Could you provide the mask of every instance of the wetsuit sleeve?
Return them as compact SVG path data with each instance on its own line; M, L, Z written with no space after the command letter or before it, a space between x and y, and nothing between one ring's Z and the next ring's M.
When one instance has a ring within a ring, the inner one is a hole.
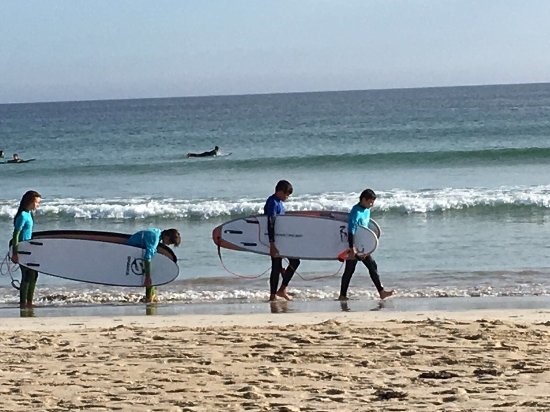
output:
M14 226L14 230L12 238L12 249L14 254L17 253L17 250L21 232L23 228L25 221L25 220L22 214L21 214L15 219Z
M267 222L268 236L269 242L275 242L275 224L277 213L276 205L272 198L268 198L268 199L264 208L264 212L267 216Z
M348 217L348 244L350 248L353 248L354 244L354 234L356 233L359 223L359 214L357 209L353 207Z
M275 240L275 226L276 216L274 215L272 216L268 216L268 236L269 242L274 242Z
M14 230L12 240L12 253L15 254L17 253L19 240L21 230Z
M144 260L150 262L156 253L157 247L160 241L160 234L156 233L152 231L148 231L144 236L145 249Z

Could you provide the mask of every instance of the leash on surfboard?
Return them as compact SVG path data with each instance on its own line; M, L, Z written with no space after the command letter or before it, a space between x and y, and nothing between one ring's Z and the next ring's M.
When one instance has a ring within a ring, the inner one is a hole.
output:
M20 290L20 280L14 279L13 274L20 266L12 263L10 255L8 251L0 264L0 275L4 276L9 275L11 279L11 286L15 288L16 290Z
M217 245L217 251L220 262L223 268L229 273L239 278L248 279L256 279L261 277L268 273L272 269L270 268L266 269L266 270L258 275L242 275L234 272L229 269L225 264L222 257L221 250L220 242L218 240ZM301 278L302 280L307 281L313 281L333 277L338 276L345 262L343 261L337 271L332 274L313 277L309 278L302 276L299 272L295 270L294 274ZM285 258L288 263L287 268L290 267L289 259ZM283 273L280 274L283 275Z
M272 269L268 268L263 272L258 275L242 275L234 272L227 268L227 267L223 261L223 259L221 253L221 246L220 248L219 243L218 241L217 250L218 256L221 264L224 269L229 273L239 278L248 279L257 279L263 276Z
M333 277L338 276L340 272L345 262L345 261L340 264L340 266L335 273L333 273L328 275L324 275L312 277L307 277L307 278L303 276L296 270L295 270L294 274L298 276L301 279L305 281L314 281ZM289 263L287 267L291 267L290 264L289 259L285 258Z

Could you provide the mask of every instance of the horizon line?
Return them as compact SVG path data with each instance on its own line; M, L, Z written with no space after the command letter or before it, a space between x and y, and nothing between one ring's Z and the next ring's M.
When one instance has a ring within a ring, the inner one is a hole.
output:
M447 86L422 86L396 87L361 89L320 90L280 92L233 93L221 94L214 94L175 96L160 96L138 97L112 98L87 99L75 100L42 100L22 102L0 102L0 105L50 104L55 103L99 102L116 101L139 100L170 99L203 98L219 97L260 96L292 94L336 93L341 92L357 92L380 91L391 91L406 90L429 89L458 88L483 87L506 86L535 85L539 85L550 84L550 82L526 82L524 83L506 83L484 84L467 84Z

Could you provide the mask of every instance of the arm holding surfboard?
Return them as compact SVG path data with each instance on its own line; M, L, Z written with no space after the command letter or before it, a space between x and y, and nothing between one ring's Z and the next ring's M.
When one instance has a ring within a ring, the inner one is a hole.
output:
M348 237L349 249L344 272L342 276L340 296L338 300L347 300L347 291L358 261L361 260L368 270L372 281L377 289L381 299L391 296L395 292L392 290L386 291L381 283L377 268L377 264L370 254L365 255L356 249L354 242L354 236L360 226L367 228L370 220L370 209L373 205L376 199L376 195L372 189L367 189L362 192L358 203L352 207L348 217Z

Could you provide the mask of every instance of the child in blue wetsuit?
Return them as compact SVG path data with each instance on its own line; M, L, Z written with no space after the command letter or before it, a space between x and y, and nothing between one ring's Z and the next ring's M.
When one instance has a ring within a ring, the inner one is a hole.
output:
M157 250L158 245L162 242L165 245L172 245L179 246L181 242L181 237L179 232L175 229L162 230L155 228L148 229L137 232L130 237L127 242L127 245L139 247L144 249L144 253L143 257L144 261L144 286L146 287L145 300L146 303L156 302L156 296L155 287L151 285L151 261Z
M35 191L27 191L22 198L18 209L14 218L14 228L12 240L12 253L11 260L15 263L19 263L18 248L19 242L30 240L32 236L34 220L33 213L39 206L41 199L41 195ZM37 271L20 266L22 276L20 286L20 308L32 307L34 292L38 276Z
M347 292L351 279L356 267L358 260L361 260L368 270L372 281L377 289L381 299L391 296L395 292L392 290L386 291L382 285L380 279L377 269L377 265L374 259L370 255L358 257L356 249L354 245L354 236L359 226L368 227L370 219L370 209L373 205L377 196L372 189L367 189L362 192L358 203L352 207L348 217L348 234L349 250L344 272L342 276L341 285L341 289L339 299L343 301L347 300Z
M279 252L276 246L275 235L275 230L276 216L285 214L285 208L283 202L287 200L294 190L291 183L285 180L281 180L276 184L275 193L270 196L266 201L264 208L264 213L268 219L268 235L272 265L270 277L270 301L275 301L277 297L281 297L287 300L291 300L287 290L288 285L300 263L300 259L289 259L289 266L283 271L282 262L282 257L279 256ZM279 276L283 272L283 279L280 287L278 290Z

